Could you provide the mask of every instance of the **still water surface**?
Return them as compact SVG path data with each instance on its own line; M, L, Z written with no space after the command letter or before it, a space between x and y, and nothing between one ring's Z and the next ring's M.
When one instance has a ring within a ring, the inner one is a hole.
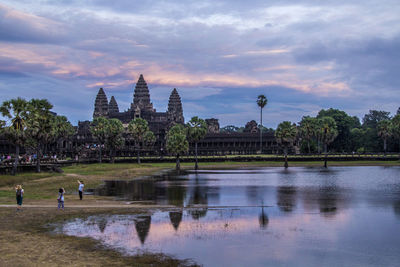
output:
M270 168L251 170L205 171L184 174L179 176L167 175L149 180L126 182L106 182L105 187L99 190L98 194L111 195L131 201L144 201L154 204L173 206L172 208L152 210L145 214L135 215L104 215L69 221L62 226L62 230L66 235L88 236L99 240L105 245L119 250L126 254L134 254L146 252L163 252L181 259L192 259L197 263L208 266L400 266L400 167L332 167L328 169L298 167L285 170L278 168Z

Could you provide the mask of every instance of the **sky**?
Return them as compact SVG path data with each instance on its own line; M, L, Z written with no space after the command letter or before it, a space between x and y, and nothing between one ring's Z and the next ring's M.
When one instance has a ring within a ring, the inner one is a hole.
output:
M132 101L134 86L141 73L149 85L152 102L157 111L166 111L169 96L173 88L177 88L182 100L185 119L189 120L193 116L219 119L221 126L231 125L242 126L252 119L259 121L260 111L256 103L257 95L264 94L269 101L263 112L263 125L274 128L283 121L299 122L304 115L315 116L320 109L337 108L361 119L370 109L385 110L394 114L400 105L400 6L399 0L362 1L348 0L303 0L299 1L279 0L274 1L202 0L147 1L123 0L35 0L0 0L0 102L20 96L26 99L47 98L54 106L53 111L66 116L75 125L80 121L92 119L95 98L99 88L103 87L109 99L114 95L121 111L128 109Z

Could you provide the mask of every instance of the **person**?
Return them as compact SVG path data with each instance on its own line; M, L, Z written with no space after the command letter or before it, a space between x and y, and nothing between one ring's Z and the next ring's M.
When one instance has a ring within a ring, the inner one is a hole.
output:
M62 208L64 211L64 196L65 192L64 188L60 188L59 190L59 194L57 199L58 201L58 209Z
M17 211L21 209L23 199L24 189L23 190L22 185L18 185L15 187L16 193L17 209Z
M82 200L83 197L84 183L83 181L78 180L79 188L78 188L80 200Z

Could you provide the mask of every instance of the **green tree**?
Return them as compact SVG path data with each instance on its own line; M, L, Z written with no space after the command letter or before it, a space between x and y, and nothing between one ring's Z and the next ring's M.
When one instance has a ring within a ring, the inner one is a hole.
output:
M5 135L8 140L15 145L15 160L13 166L12 174L15 175L17 171L17 167L18 165L20 148L24 143L26 139L27 120L28 112L28 102L22 98L18 98L4 101L0 107L0 111L2 115L10 120L10 125L3 129ZM3 127L7 125L3 122Z
M381 151L384 144L382 143L383 139L381 139L377 138L378 134L378 125L380 121L389 120L390 120L390 112L375 110L369 110L369 113L364 115L363 119L363 123L362 127L364 128L365 132L364 142L364 146L367 151Z
M94 119L91 127L90 130L93 136L97 139L99 150L99 161L101 164L102 160L102 150L107 140L108 128L109 122L107 118L103 117L98 117Z
M288 159L287 161L288 147L290 145L292 145L296 138L297 134L297 129L296 124L293 123L293 124L289 121L285 121L281 123L280 123L277 128L275 132L275 136L279 144L283 145L284 149L284 154L285 160L284 167L288 169Z
M262 153L262 111L265 106L266 106L268 101L265 95L259 95L257 99L257 104L260 108L260 153Z
M311 153L310 144L314 137L315 138L316 137L317 125L317 119L312 117L306 116L302 118L302 119L299 126L300 136L307 142L308 152L309 153Z
M181 124L177 124L170 128L170 129L167 134L166 149L167 147L168 152L176 156L176 170L180 170L180 160L179 158L181 154L187 153L189 146L186 136L186 129Z
M130 122L128 126L128 130L129 134L133 137L137 151L137 160L139 165L140 163L140 149L141 149L144 142L146 141L145 139L146 135L148 138L151 137L150 130L147 121L141 118L136 118Z
M54 137L52 133L52 127L54 116L50 111L54 106L45 99L31 99L28 103L28 107L29 113L28 117L27 130L28 141L27 144L31 144L36 150L36 154L37 158L36 163L36 171L39 172L41 171L41 162L43 147L47 148L47 145L53 141Z
M330 147L334 150L340 152L345 151L349 151L351 146L350 139L350 135L351 129L360 127L360 122L358 118L354 116L354 117L349 116L346 112L336 109L331 108L326 110L322 110L318 113L317 118L330 117L334 119L337 126L338 134L337 138L333 141Z
M386 155L387 149L387 141L392 135L392 125L390 120L381 120L383 121L379 121L377 126L378 132L377 131L378 136L382 138L384 142L384 152Z
M322 143L323 143L324 147L325 158L324 159L324 167L327 167L327 148L328 144L332 143L338 135L338 132L335 120L331 117L326 116L319 119L319 128L318 130L320 134Z
M112 118L114 119L109 119L108 122L106 133L106 139L105 144L108 149L109 149L110 153L110 162L114 164L115 158L115 153L116 149L122 147L124 143L124 139L122 136L122 132L123 134L124 130L122 122L118 119Z
M52 121L52 135L54 139L54 140L57 144L60 140L68 140L71 136L75 134L75 129L65 116L55 116L53 120Z
M400 114L393 116L391 123L392 121L392 130L393 136L399 140L399 154L400 152Z
M195 143L195 170L198 170L198 142L206 136L208 128L206 123L205 120L201 119L196 116L191 118L191 120L187 123L187 127L188 139L193 142Z
M234 133L239 131L239 127L237 127L233 125L228 125L226 126L221 128L220 131L222 133Z

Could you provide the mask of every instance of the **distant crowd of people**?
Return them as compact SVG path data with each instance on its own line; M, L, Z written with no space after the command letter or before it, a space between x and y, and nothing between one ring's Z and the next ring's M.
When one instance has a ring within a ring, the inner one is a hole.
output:
M25 154L23 155L19 155L18 161L20 164L23 163L27 164L34 163L35 163L37 159L37 155L35 154ZM6 155L2 154L1 156L0 154L0 164L5 164L10 163L11 165L14 161L16 156L12 155ZM59 159L58 158L57 154L49 155L45 154L44 156L43 154L42 160L49 160L56 161Z
M22 210L22 206L24 193L24 188L23 190L22 185L16 185L15 187L16 197L17 207L17 211L18 211ZM57 200L58 202L58 207L59 211L60 209L64 210L64 203L65 199L64 197L65 193L65 189L63 188L59 188ZM85 186L83 181L82 180L78 180L78 189L79 199L81 200L83 199L84 187Z

